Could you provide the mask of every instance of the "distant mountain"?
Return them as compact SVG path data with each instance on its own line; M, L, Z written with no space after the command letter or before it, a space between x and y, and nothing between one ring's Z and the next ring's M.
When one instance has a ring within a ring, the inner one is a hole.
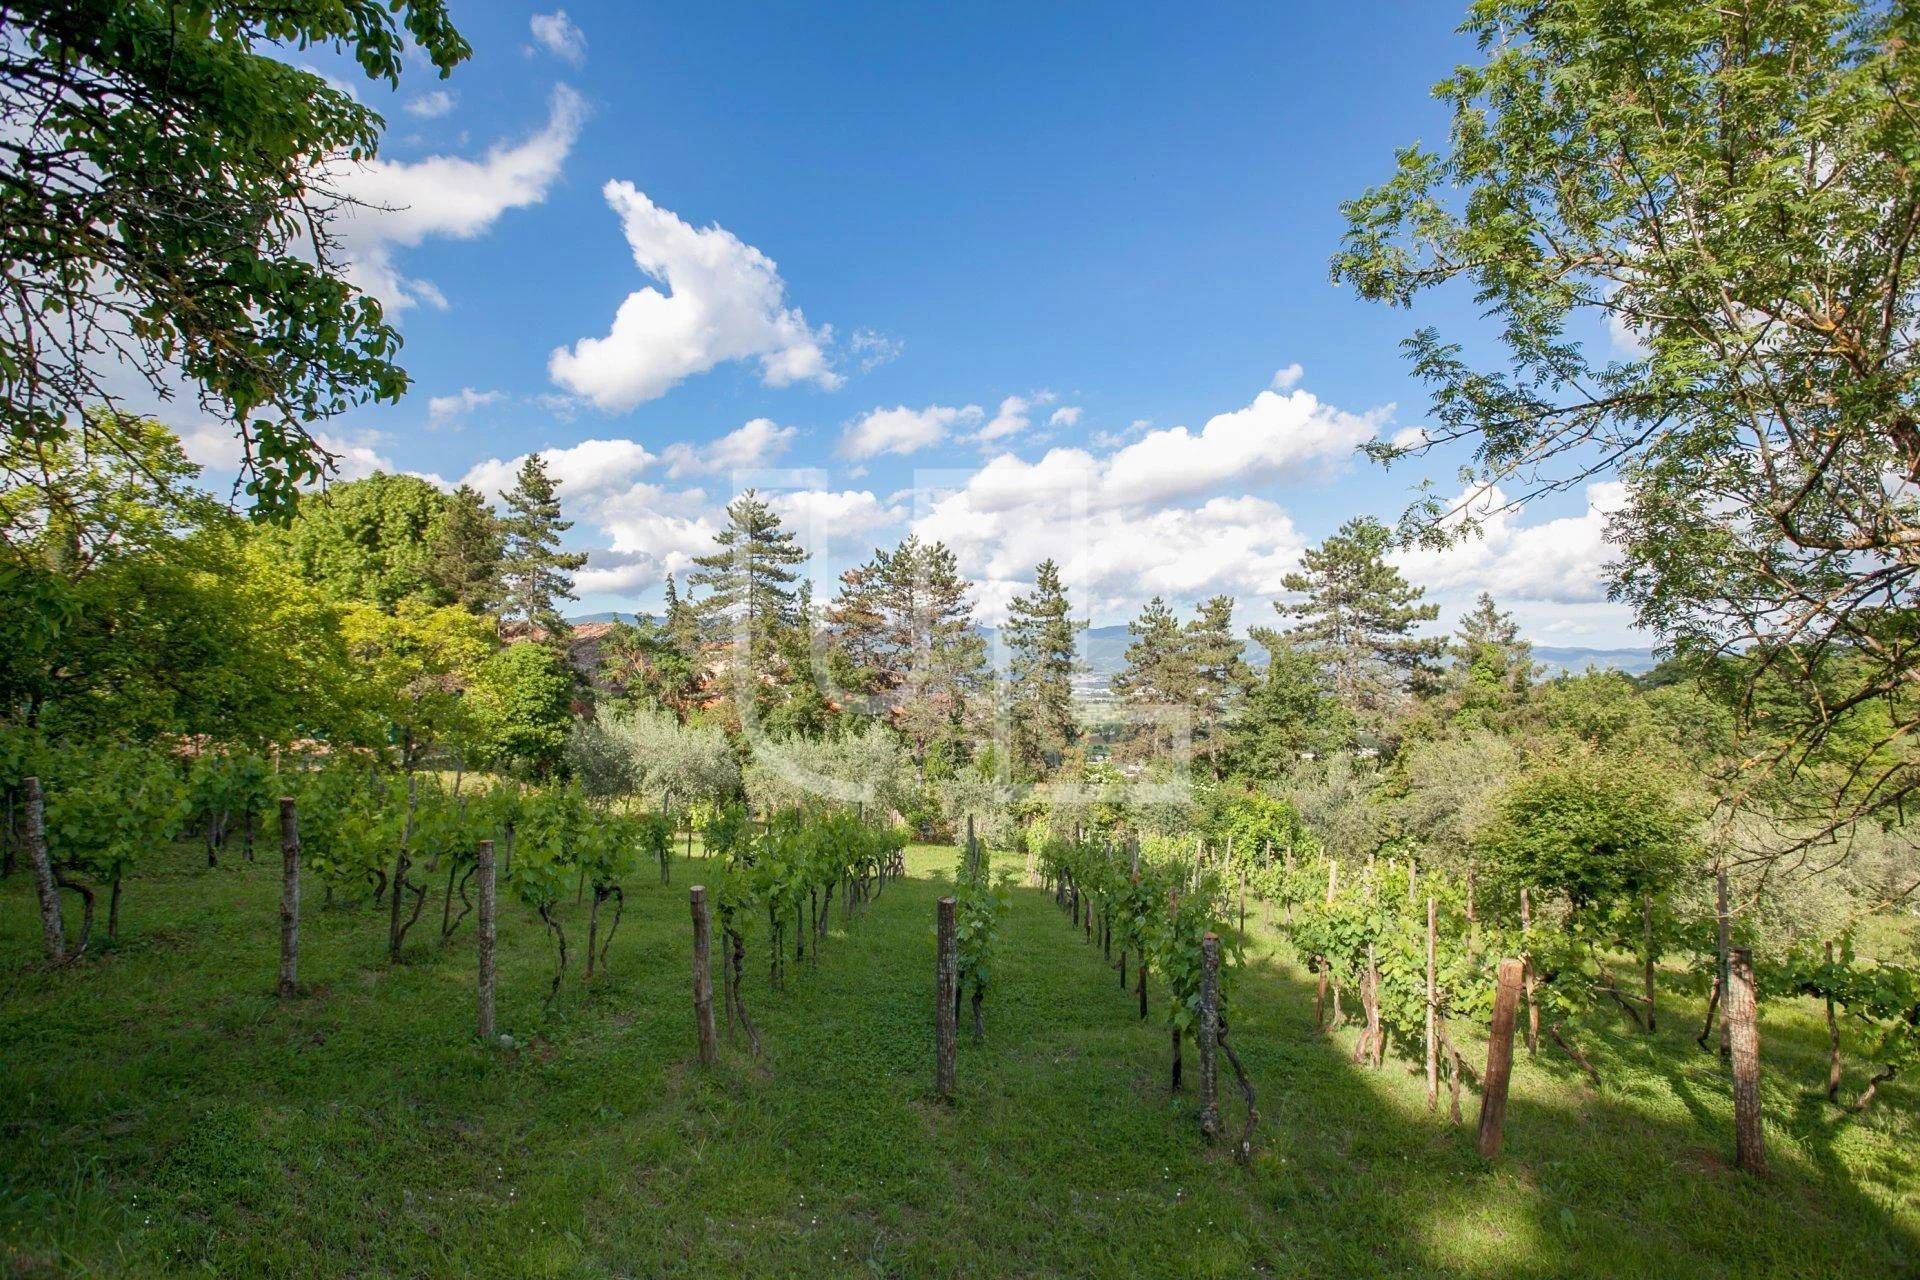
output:
M1630 675L1642 675L1657 665L1651 648L1599 648L1535 645L1533 651L1535 660L1549 677L1564 673L1579 674L1591 667L1618 670ZM1087 669L1080 683L1089 690L1103 690L1113 676L1125 668L1125 653L1131 640L1127 626L1118 624L1087 628L1081 635L1081 657ZM577 624L621 621L632 622L642 615L602 612L570 619ZM998 628L981 627L990 655L996 652L1000 638ZM1249 640L1248 659L1257 663L1264 660L1264 652Z

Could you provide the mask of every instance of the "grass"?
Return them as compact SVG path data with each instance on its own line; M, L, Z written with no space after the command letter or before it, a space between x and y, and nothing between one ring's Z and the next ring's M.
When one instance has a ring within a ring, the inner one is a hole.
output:
M1305 976L1261 929L1236 992L1235 1040L1260 1089L1258 1155L1249 1170L1200 1142L1191 1097L1168 1098L1166 1031L1139 1023L1113 975L1039 890L1016 891L984 1045L961 1044L959 1096L950 1107L930 1100L932 913L951 851L914 849L909 872L849 927L838 917L821 963L768 990L763 931L750 942L748 1000L768 1047L757 1062L736 1041L710 1072L693 1065L686 891L702 863L678 861L672 888L636 882L605 974L588 988L575 970L553 1012L541 1010L552 954L538 921L516 904L502 911L501 1025L518 1047L481 1047L472 1038L472 931L439 952L431 904L407 965L384 963L384 915L366 906L325 911L309 884L299 1001L273 999L277 941L277 868L201 866L181 847L128 887L120 944L59 973L40 969L31 888L20 875L0 889L0 1270L15 1276L435 1277L1344 1275L1858 1277L1920 1274L1920 1176L1912 1091L1895 1087L1868 1115L1845 1121L1822 1099L1824 1031L1811 1008L1775 1004L1762 1011L1772 1176L1754 1180L1730 1169L1730 1110L1717 1059L1691 1046L1699 1008L1675 998L1651 1039L1612 1023L1582 1035L1607 1083L1597 1093L1560 1057L1520 1058L1504 1155L1490 1166L1474 1154L1471 1133L1425 1111L1423 1080L1393 1062L1378 1073L1349 1065L1347 1035L1314 1036ZM584 946L584 909L568 905L570 942Z

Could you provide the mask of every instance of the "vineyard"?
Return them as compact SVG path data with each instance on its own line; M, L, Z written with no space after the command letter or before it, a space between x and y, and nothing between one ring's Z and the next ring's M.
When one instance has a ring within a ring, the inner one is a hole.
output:
M1693 1044L1704 1006L1663 986L1652 1034L1589 1034L1583 1049L1603 1088L1569 1057L1518 1050L1504 1151L1491 1163L1476 1154L1470 1120L1487 1037L1473 967L1445 953L1453 1078L1467 1065L1467 1126L1428 1109L1414 971L1396 942L1341 948L1367 904L1405 899L1408 871L1380 863L1326 903L1326 864L1299 864L1248 890L1242 935L1237 868L1144 851L1043 837L1022 850L898 845L852 818L755 824L720 810L666 868L621 864L562 834L578 796L522 797L499 918L496 1041L475 1038L473 940L460 920L466 864L426 841L398 883L454 887L451 910L409 888L400 919L421 916L397 966L386 957L394 909L369 870L333 873L301 914L300 995L274 995L278 859L207 858L203 839L147 859L124 897L119 940L60 970L35 967L40 941L24 876L7 881L0 931L8 978L1 996L5 1243L13 1272L327 1275L347 1266L404 1275L784 1274L1341 1274L1896 1275L1915 1251L1911 1100L1896 1080L1876 1106L1844 1123L1821 1111L1827 1040L1820 1001L1781 994L1765 1003L1767 1136L1773 1171L1759 1196L1729 1162L1732 1121L1722 1063ZM952 1098L935 1091L933 987L937 898L959 897L961 989L982 991L980 1039L964 1008ZM1259 1118L1224 1062L1217 1144L1205 1140L1195 1016L1207 931L1225 939L1228 1036ZM714 897L715 966L727 976L714 1065L698 1066L686 886L703 882ZM1315 981L1324 971L1347 1000L1344 1026L1317 1033ZM1563 1010L1538 989L1548 1028L1605 1022L1605 1011ZM575 954L556 981L557 935ZM1755 1213L1765 1232L1727 1233Z

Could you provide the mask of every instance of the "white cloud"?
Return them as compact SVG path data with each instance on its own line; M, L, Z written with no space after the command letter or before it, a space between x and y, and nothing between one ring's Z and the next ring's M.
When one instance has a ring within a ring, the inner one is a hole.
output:
M858 460L886 454L907 454L942 442L954 428L982 421L985 412L976 404L957 407L931 405L919 410L900 405L890 409L876 408L848 425L842 435L839 450L843 456Z
M419 119L428 120L442 118L452 111L456 102L455 96L449 91L444 89L436 89L421 95L405 103L402 109Z
M1288 365L1275 373L1270 385L1272 390L1283 392L1292 390L1302 378L1304 371L1301 365L1297 362Z
M803 544L816 552L832 547L847 549L843 540L901 523L907 514L903 507L883 501L869 491L834 491L811 489L768 493L766 498L786 524L798 534Z
M1507 497L1496 488L1474 498L1458 519L1463 519L1468 509L1481 524L1481 532L1437 550L1414 547L1396 553L1393 558L1410 580L1441 596L1465 596L1485 590L1501 603L1528 601L1561 604L1597 604L1607 599L1606 568L1617 552L1605 537L1608 518L1626 504L1625 486L1617 481L1588 485L1584 512L1524 525L1524 511L1503 510ZM1464 493L1454 506L1468 503Z
M585 104L573 90L561 84L552 91L548 124L530 138L514 145L496 144L481 161L443 155L410 162L379 160L337 167L326 176L332 186L355 202L342 207L336 232L351 281L397 311L422 302L444 309L447 299L433 283L401 274L395 250L416 245L431 235L470 240L488 231L505 211L540 203L560 173L585 117Z
M732 360L759 359L763 382L777 387L807 380L832 389L843 381L830 367L824 350L832 331L810 328L800 310L785 306L785 287L773 260L716 224L699 230L653 202L629 182L610 181L602 192L620 219L635 262L645 275L667 286L667 293L650 285L630 294L619 308L607 337L586 338L551 353L548 372L556 383L607 410L622 411L659 396L684 379Z
M702 446L683 443L672 444L662 451L662 457L668 464L668 475L673 479L692 474L729 472L738 469L767 465L783 455L797 434L797 428L779 426L768 418L755 418L729 433Z
M1055 447L1033 462L1003 453L979 469L961 489L940 499L912 526L922 537L942 539L954 548L964 570L980 584L981 606L990 616L1028 582L1034 563L1048 554L1059 560L1078 609L1099 617L1126 616L1155 593L1186 601L1223 591L1247 599L1268 599L1282 592L1281 579L1297 562L1305 541L1281 506L1245 491L1277 480L1311 476L1374 435L1391 414L1386 408L1355 415L1325 405L1303 389L1281 394L1267 389L1244 408L1214 417L1197 433L1182 427L1150 432L1103 455L1085 448Z
M973 437L978 443L987 444L1024 431L1030 424L1031 403L1025 396L1011 395L1003 399L995 416Z
M587 52L587 41L583 31L568 16L562 9L549 14L534 13L530 21L530 30L535 41L549 52L576 67L584 64Z
M1078 406L1063 406L1053 411L1049 418L1049 426L1071 428L1077 425L1083 416L1084 410Z
M506 399L504 393L492 390L478 391L470 387L463 387L459 392L431 397L428 402L428 429L437 429L456 424L475 411L501 403Z
M639 443L626 439L590 439L569 447L539 451L548 471L560 486L560 500L572 510L584 506L590 511L607 498L626 488L635 476L655 461L655 456ZM527 455L522 454L509 459L489 459L473 466L462 479L490 498L513 487L515 476Z
M859 328L854 331L849 342L849 348L857 359L862 372L869 372L897 358L904 349L904 341L880 333L870 328Z

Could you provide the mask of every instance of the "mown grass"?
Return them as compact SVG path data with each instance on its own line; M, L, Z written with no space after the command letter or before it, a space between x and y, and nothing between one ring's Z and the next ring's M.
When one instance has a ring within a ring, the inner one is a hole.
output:
M439 952L431 907L407 965L384 963L384 916L366 907L326 910L309 884L300 1001L276 1002L277 872L265 864L207 870L181 848L129 886L120 945L59 973L40 970L31 892L22 875L0 889L0 1259L10 1275L420 1277L1353 1275L1862 1277L1920 1274L1920 1187L1912 1092L1896 1087L1868 1115L1846 1121L1822 1099L1824 1032L1810 1008L1768 1006L1763 1021L1772 1177L1758 1181L1730 1170L1730 1117L1718 1061L1691 1046L1699 1009L1675 999L1652 1039L1610 1025L1583 1035L1606 1081L1597 1094L1563 1059L1520 1060L1505 1154L1489 1167L1473 1151L1471 1130L1425 1111L1423 1080L1395 1063L1376 1073L1349 1065L1349 1039L1310 1032L1311 987L1260 928L1236 994L1235 1040L1260 1089L1259 1153L1249 1170L1200 1142L1190 1097L1168 1098L1166 1031L1138 1022L1116 979L1039 890L1016 891L984 1046L962 1043L959 1097L950 1107L930 1100L932 911L951 851L916 848L910 870L850 926L839 917L818 967L793 971L786 992L768 990L763 936L753 939L747 999L767 1044L758 1062L736 1040L710 1072L692 1065L687 889L702 863L679 861L671 889L637 877L606 973L588 988L575 969L555 1009L541 1012L552 953L537 920L515 904L502 911L501 1024L519 1047L483 1047L472 1040L472 931ZM584 908L568 906L571 941L583 946Z

